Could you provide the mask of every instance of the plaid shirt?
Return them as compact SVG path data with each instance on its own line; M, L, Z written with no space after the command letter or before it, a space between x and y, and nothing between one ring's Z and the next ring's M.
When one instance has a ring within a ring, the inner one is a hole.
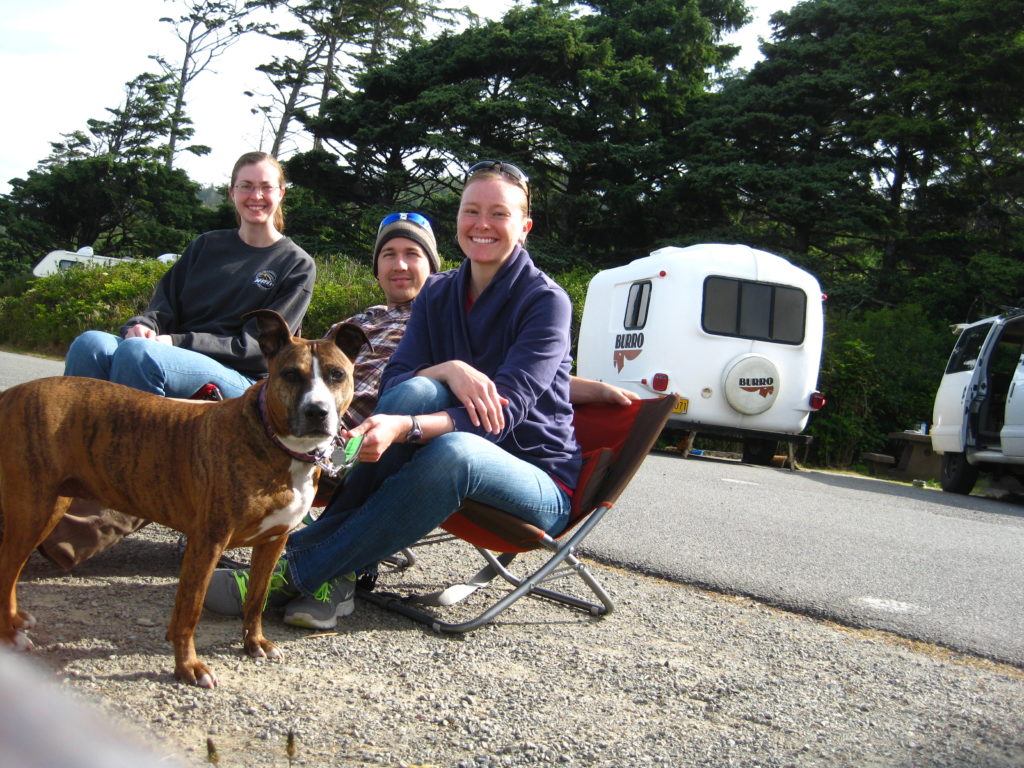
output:
M380 380L384 369L405 332L410 315L412 301L389 309L386 305L376 305L343 321L360 326L372 345L372 352L365 345L356 357L354 374L355 380L353 400L342 421L342 426L346 428L357 426L372 413L377 403Z

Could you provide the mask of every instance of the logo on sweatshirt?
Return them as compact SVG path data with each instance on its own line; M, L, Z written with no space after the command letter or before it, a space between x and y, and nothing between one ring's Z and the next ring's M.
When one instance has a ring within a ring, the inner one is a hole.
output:
M257 286L264 289L270 289L276 284L277 276L275 272L268 270L261 270L256 276L253 282Z

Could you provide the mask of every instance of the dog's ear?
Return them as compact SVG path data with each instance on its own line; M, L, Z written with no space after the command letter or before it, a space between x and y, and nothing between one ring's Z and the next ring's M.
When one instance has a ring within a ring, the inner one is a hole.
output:
M372 345L360 326L350 323L339 323L332 330L328 338L333 341L336 345L349 359L354 361L363 344L369 346L371 353L373 349Z
M250 311L241 317L245 321L255 317L259 332L258 340L260 347L266 359L271 359L284 347L290 343L292 337L286 321L277 311L265 309Z

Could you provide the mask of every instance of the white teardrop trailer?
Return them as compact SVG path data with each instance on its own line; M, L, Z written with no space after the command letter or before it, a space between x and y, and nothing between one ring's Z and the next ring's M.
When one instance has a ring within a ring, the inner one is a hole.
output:
M589 284L581 325L577 356L577 374L626 387L646 397L673 392L681 397L669 424L689 431L739 437L743 443L743 461L756 464L770 464L780 440L789 444L809 442L810 436L801 434L811 413L824 406L824 396L817 389L823 338L823 298L817 278L781 257L743 245L703 244L686 247L665 247L627 265L598 272Z

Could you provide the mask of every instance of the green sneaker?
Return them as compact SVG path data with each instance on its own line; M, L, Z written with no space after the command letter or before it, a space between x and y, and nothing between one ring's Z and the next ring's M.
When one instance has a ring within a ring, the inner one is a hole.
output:
M213 574L204 601L204 607L216 613L233 616L241 616L248 589L250 574L249 569L216 569ZM268 593L264 603L264 611L269 607L281 607L300 594L296 590L289 588L287 576L287 559L282 557L278 562L271 576Z
M313 597L300 596L290 601L285 609L284 622L289 625L313 629L332 629L336 627L338 618L351 614L354 609L354 597L356 589L356 573L349 573L322 585Z

